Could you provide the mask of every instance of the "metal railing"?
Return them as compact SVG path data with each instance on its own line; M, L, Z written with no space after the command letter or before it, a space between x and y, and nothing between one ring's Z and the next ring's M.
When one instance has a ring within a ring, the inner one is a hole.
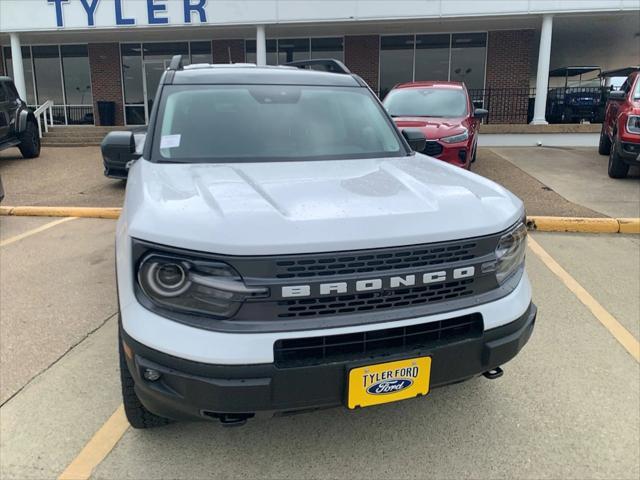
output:
M45 133L48 132L48 126L58 125L94 125L93 105L56 105L50 100L41 105L29 105L29 107L35 111L40 111L46 104L49 111L49 125L45 125Z
M44 131L48 133L48 127L54 125L53 116L53 109L54 103L50 100L49 99L33 111L35 117L37 121L39 137L42 138L42 133L43 127L42 128L41 116L44 123ZM49 125L47 122L47 111L49 114Z
M606 102L610 89L606 87L550 87L547 94L546 109L546 118L549 123L579 123L585 120L595 123L599 123L603 121ZM485 108L490 112L484 123L528 123L532 120L536 95L536 88L487 88L485 89L469 89L471 100L476 108Z
M529 120L529 114L533 112L533 101L535 98L535 88L490 88L486 89L470 89L469 94L474 107L487 109L489 113L484 123L527 123Z

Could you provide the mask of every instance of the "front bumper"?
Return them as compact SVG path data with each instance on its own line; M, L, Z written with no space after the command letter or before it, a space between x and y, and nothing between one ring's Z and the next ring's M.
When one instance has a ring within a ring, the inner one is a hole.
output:
M420 356L432 356L431 388L437 387L465 380L504 364L513 358L530 339L538 310L532 303L524 314L512 322L483 332L481 336L426 349L408 351L392 355L371 357L354 361L336 362L313 366L279 368L272 364L240 365L212 365L182 359L153 350L134 340L122 329L122 338L132 354L126 358L128 367L134 379L137 395L148 410L161 416L178 420L212 419L216 414L288 413L342 405L346 403L347 376L350 369L364 365ZM161 378L154 382L145 380L141 374L147 367L161 372Z
M626 141L622 138L617 147L619 157L626 163L630 165L640 165L640 138L636 141Z

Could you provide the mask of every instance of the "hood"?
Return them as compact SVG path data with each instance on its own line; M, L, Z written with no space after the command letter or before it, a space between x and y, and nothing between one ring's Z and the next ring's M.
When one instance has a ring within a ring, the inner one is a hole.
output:
M492 234L508 228L524 214L522 202L502 187L482 177L420 154L413 156L388 159L231 164L162 164L141 160L134 163L130 171L121 226L127 228L130 236L152 242L188 249L234 255L256 255L322 252L420 244Z
M466 117L442 118L444 117L395 117L394 120L396 124L400 129L405 128L420 128L425 134L428 140L436 139L461 133L464 127L466 127L465 123Z

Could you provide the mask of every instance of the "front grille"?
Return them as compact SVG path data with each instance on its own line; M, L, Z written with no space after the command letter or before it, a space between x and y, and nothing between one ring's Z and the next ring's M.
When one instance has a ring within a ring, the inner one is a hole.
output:
M440 155L443 151L443 146L439 143L435 141L427 141L424 149L422 152L423 154L431 156L435 156Z
M291 318L330 315L336 315L415 306L450 300L474 294L472 278L458 281L454 281L426 286L415 287L390 291L363 293L358 294L306 299L288 300L278 302L278 318Z
M274 346L274 357L276 366L280 368L288 368L362 359L424 349L432 349L439 345L481 336L483 329L483 320L479 313L429 323L349 334L278 340Z
M425 245L410 247L393 251L386 250L363 252L356 254L341 256L334 254L322 254L289 259L276 262L276 277L280 279L295 278L306 278L389 271L410 268L418 268L470 260L476 256L474 250L478 244L472 241L453 244L426 246Z

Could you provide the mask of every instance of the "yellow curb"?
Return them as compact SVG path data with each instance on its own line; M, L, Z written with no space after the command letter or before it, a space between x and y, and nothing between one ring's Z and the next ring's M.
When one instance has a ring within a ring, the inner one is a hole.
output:
M613 218L596 218L564 217L532 216L527 218L527 225L530 230L549 232L570 232L593 233L616 233L620 232L620 224L618 220Z
M640 234L640 218L595 218L573 217L529 216L527 220L527 227L531 230L545 232L609 233ZM37 216L118 219L122 208L80 207L13 206L0 206L0 216Z
M0 207L0 215L21 216L37 216L60 217L77 217L90 218L113 219L117 219L121 211L121 208L80 207L57 207L35 206L19 206L13 207L7 206L5 207Z
M616 220L618 220L620 228L619 231L621 233L629 233L640 234L640 218L620 218Z

